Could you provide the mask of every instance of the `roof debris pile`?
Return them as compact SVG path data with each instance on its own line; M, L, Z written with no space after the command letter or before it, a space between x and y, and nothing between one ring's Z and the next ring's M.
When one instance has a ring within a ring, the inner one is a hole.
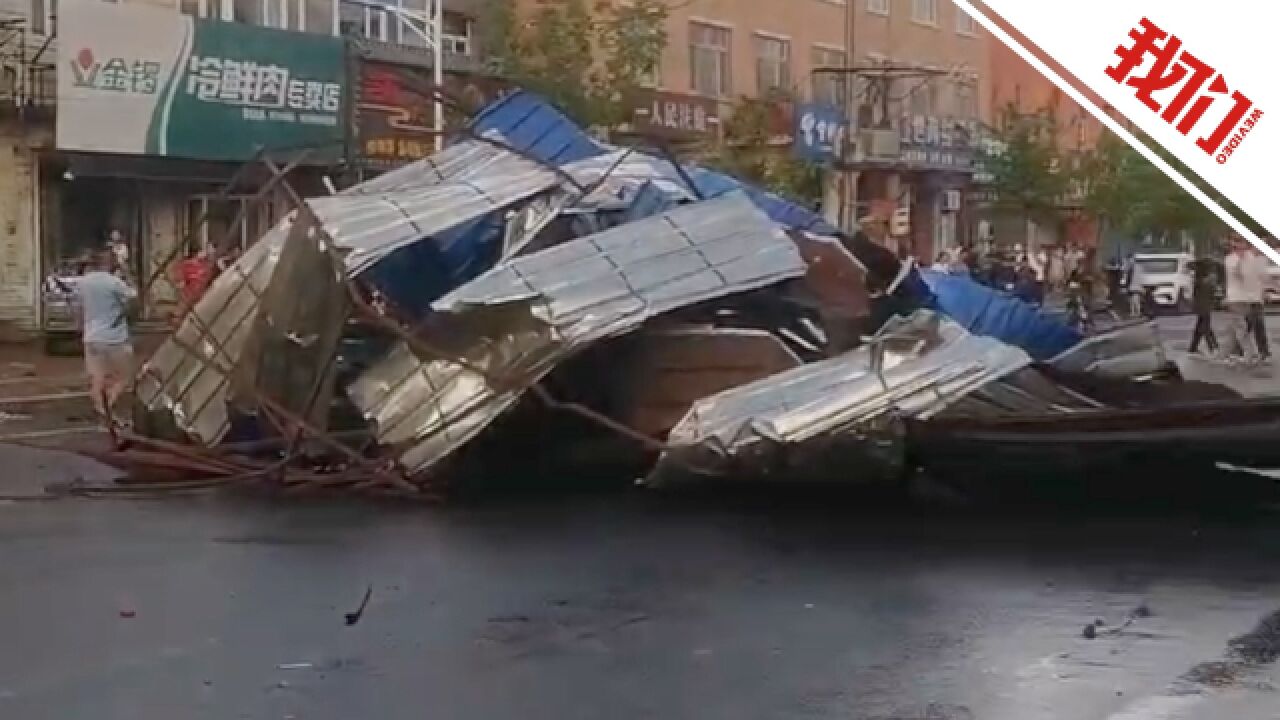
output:
M447 357L421 357L404 342L350 388L354 402L375 424L378 442L390 446L409 445L399 459L408 472L422 471L469 439L565 357L587 345L634 329L650 318L678 308L772 284L804 274L806 267L793 243L741 194L691 205L582 238L501 265L435 302L432 309L439 322L429 327L428 337L450 337Z
M919 458L920 442L943 443L921 427L972 428L1019 419L1095 418L1104 427L1116 405L1080 390L1080 377L1124 384L1165 373L1168 364L1152 327L1139 326L1084 340L1053 319L966 280L926 276L862 235L845 236L809 210L714 171L594 140L537 96L515 92L480 112L465 135L438 154L327 197L295 198L295 209L222 273L138 374L136 432L118 431L128 448L102 456L138 477L249 482L290 490L339 488L431 498L450 482L450 458L481 437L501 436L516 406L579 416L613 440L643 448L650 486L674 485L687 478L828 479L856 484L899 479ZM551 387L593 385L570 402L559 401ZM546 444L580 442L571 435Z
M825 452L824 441L836 436L867 441L866 456L876 457L875 446L889 440L883 433L896 417L930 418L972 392L1031 364L1026 352L990 338L971 335L958 324L929 310L921 310L906 318L893 318L869 343L835 358L805 365L698 401L669 435L669 449L651 475L650 484L670 483L682 467L694 467L729 478L746 478L765 474L786 475L797 459L803 462L807 444L815 444ZM877 479L882 473L866 472L866 479Z

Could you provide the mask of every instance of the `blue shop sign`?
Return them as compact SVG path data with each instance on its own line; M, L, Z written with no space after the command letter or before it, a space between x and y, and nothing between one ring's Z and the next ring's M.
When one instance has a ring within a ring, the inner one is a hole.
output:
M911 168L963 172L971 172L974 167L974 142L978 129L976 121L963 121L950 117L910 115L903 117L900 122L902 162Z
M795 123L793 150L797 157L820 163L829 163L839 155L848 131L848 124L844 113L838 108L830 105L811 103L799 105L794 113Z

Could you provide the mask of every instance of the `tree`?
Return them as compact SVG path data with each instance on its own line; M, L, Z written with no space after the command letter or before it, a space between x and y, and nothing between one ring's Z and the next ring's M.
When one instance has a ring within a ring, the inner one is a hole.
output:
M737 101L729 118L725 121L723 142L714 156L708 158L707 165L796 201L812 206L822 197L822 182L821 169L815 164L793 157L790 153L773 146L775 124L773 118L776 103L788 101L785 97L776 95L765 98L742 97Z
M1070 175L1056 145L1057 125L1052 113L1021 114L1011 107L1005 111L998 136L1001 149L986 160L993 179L992 184L998 208L1023 214L1029 218L1044 222L1060 220L1063 201L1072 187Z
M585 0L544 0L530 16L522 17L511 0L487 0L480 24L482 45L498 74L549 99L581 125L611 128L629 119L627 101L655 71L667 40L665 25L668 10L662 0L633 0L627 3L600 2L590 8Z
M1133 237L1175 237L1186 231L1199 241L1224 232L1226 226L1216 215L1137 151L1113 133L1106 133L1081 165L1077 178L1084 190L1086 209L1100 219L1100 233L1108 226ZM1214 201L1258 232L1262 229L1219 192L1192 172L1176 158L1144 135L1137 138Z

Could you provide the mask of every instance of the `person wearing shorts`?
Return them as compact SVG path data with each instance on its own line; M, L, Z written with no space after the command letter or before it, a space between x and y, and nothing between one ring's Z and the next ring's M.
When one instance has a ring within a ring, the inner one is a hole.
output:
M104 421L111 422L111 410L128 385L133 373L133 352L128 324L128 312L130 305L137 297L137 292L115 274L116 258L114 253L105 250L96 257L93 266L82 278L77 286L78 304L83 333L82 337L91 398L95 408Z

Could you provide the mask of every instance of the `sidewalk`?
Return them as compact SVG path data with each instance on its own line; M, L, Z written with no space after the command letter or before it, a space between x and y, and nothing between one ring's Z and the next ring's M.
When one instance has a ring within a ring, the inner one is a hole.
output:
M48 356L40 342L0 344L0 442L16 442L52 447L73 448L85 442L96 443L103 434L88 396L84 362L81 356ZM164 339L166 333L153 329L136 336L134 343L136 361L140 363L147 358Z
M79 357L53 357L45 355L40 344L0 344L0 442L15 441L45 443L57 445L70 436L98 431L88 394L83 359Z

